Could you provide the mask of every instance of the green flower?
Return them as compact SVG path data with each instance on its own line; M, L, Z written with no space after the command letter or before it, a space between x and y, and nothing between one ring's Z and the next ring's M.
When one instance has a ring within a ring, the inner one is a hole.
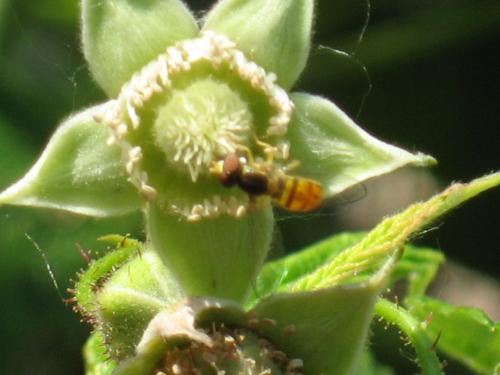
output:
M261 0L221 0L199 24L181 1L176 0L139 2L84 0L82 4L83 50L95 79L112 99L106 103L86 110L65 121L55 133L38 162L26 176L0 195L0 203L55 208L92 216L113 216L144 208L148 238L190 295L202 296L209 295L241 301L247 294L269 248L273 224L269 194L251 195L239 187L225 188L220 181L220 170L228 156L235 154L248 170L257 170L267 184L292 174L321 184L325 200L357 183L408 164L425 166L435 160L422 154L412 154L377 140L362 130L344 113L327 99L303 93L288 94L305 66L309 51L314 2L310 0L281 1ZM289 172L287 168L298 164L298 168Z

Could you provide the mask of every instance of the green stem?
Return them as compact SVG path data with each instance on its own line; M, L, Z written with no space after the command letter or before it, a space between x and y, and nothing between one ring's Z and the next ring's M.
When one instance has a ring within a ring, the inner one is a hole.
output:
M375 305L375 313L388 322L397 325L399 329L404 332L411 342L416 352L418 359L418 363L421 368L424 375L443 375L442 367L433 347L433 344L428 335L425 331L421 323L417 320L404 308L385 299L380 298Z

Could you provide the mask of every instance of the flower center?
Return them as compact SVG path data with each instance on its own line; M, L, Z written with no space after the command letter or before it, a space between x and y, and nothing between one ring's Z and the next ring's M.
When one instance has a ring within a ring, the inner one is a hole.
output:
M208 171L213 161L221 158L229 153L234 153L239 145L248 143L250 137L252 125L252 115L246 103L224 83L219 83L211 79L198 80L187 88L173 93L167 105L163 106L160 110L153 127L156 145L164 152L168 160L178 167L182 172L187 167L193 182L197 180L200 173Z
M225 37L205 30L199 38L179 42L141 69L122 89L118 99L111 101L105 111L96 120L106 123L112 129L108 144L116 143L121 149L129 178L146 200L155 200L163 209L182 214L189 220L202 217L209 217L225 214L240 216L247 211L250 201L246 195L234 190L226 191L210 173L210 168L213 164L243 150L256 153L262 160L270 153L280 154L274 159L286 159L285 153L275 150L288 148L281 138L286 132L293 112L293 104L284 90L275 84L276 76L246 58L245 54L237 49L235 44ZM263 144L269 145L268 149L262 149ZM263 138L265 142L257 142Z

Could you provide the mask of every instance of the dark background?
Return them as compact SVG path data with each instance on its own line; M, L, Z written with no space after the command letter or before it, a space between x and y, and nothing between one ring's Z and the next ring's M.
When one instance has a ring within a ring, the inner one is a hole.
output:
M320 216L279 220L284 251L294 251L315 240L345 229L369 229L380 217L457 180L466 181L498 169L500 164L499 125L500 73L500 3L496 0L372 0L371 17L365 35L359 40L367 15L367 1L358 0L319 0L317 6L314 45L309 65L296 88L328 97L350 114L368 131L382 139L408 149L426 152L437 158L440 164L428 172L408 170L386 179L366 183L366 196L362 199L347 199L332 203ZM69 281L84 264L76 244L88 249L98 249L95 238L103 234L117 233L143 237L140 215L108 220L85 219L57 212L23 208L1 207L0 212L0 295L4 302L0 306L0 374L82 374L80 349L89 330L62 300L49 277L44 260L24 234L28 233L44 252L52 267L61 293L67 298L66 288L72 286ZM69 0L40 0L27 2L0 0L0 190L19 178L37 158L55 127L61 120L87 106L105 100L103 93L91 80L80 50L78 2ZM499 191L483 194L448 217L418 242L443 250L451 258L493 278L498 278L498 221ZM200 16L212 1L187 1ZM346 57L319 47L320 45L348 52L352 57ZM410 363L396 348L392 355ZM380 351L382 361L390 359Z

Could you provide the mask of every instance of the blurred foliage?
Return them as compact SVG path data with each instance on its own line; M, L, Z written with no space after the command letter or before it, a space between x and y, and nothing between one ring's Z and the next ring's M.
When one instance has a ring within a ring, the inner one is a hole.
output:
M439 180L446 184L455 179L468 180L499 168L497 127L500 119L498 105L500 55L496 53L500 37L500 3L495 0L372 0L370 20L364 38L359 38L367 17L367 0L318 0L315 43L350 53L350 58L320 47L313 51L309 67L299 83L299 89L328 96L355 117L359 111L358 122L374 134L409 149L417 149L435 156L441 164L432 171ZM0 359L0 374L82 374L80 352L88 330L61 300L50 278L43 260L25 234L29 234L47 256L62 294L66 299L70 279L84 263L77 248L77 244L87 249L98 249L96 237L110 233L129 233L142 238L140 215L109 220L91 220L53 212L1 207L0 212L0 286L6 302L0 310L3 338ZM90 78L80 50L78 4L76 0L48 0L26 1L0 0L0 189L5 187L23 174L37 157L55 126L72 113L104 99L103 93ZM498 248L491 235L499 228L490 213L499 197L498 191L486 194L457 212L434 234L426 237L425 244L442 249L448 255L491 274L498 271L496 258ZM305 219L280 220L285 250L295 250L312 241L342 230L337 219L351 205L347 204L325 210L323 215ZM188 1L200 15L213 1ZM390 340L375 342L383 359ZM458 374L460 370L451 363L449 373ZM361 109L363 99L369 88L369 80L372 86ZM364 72L357 60L364 64L369 77ZM399 350L392 348L391 361ZM409 373L401 369L396 373Z

